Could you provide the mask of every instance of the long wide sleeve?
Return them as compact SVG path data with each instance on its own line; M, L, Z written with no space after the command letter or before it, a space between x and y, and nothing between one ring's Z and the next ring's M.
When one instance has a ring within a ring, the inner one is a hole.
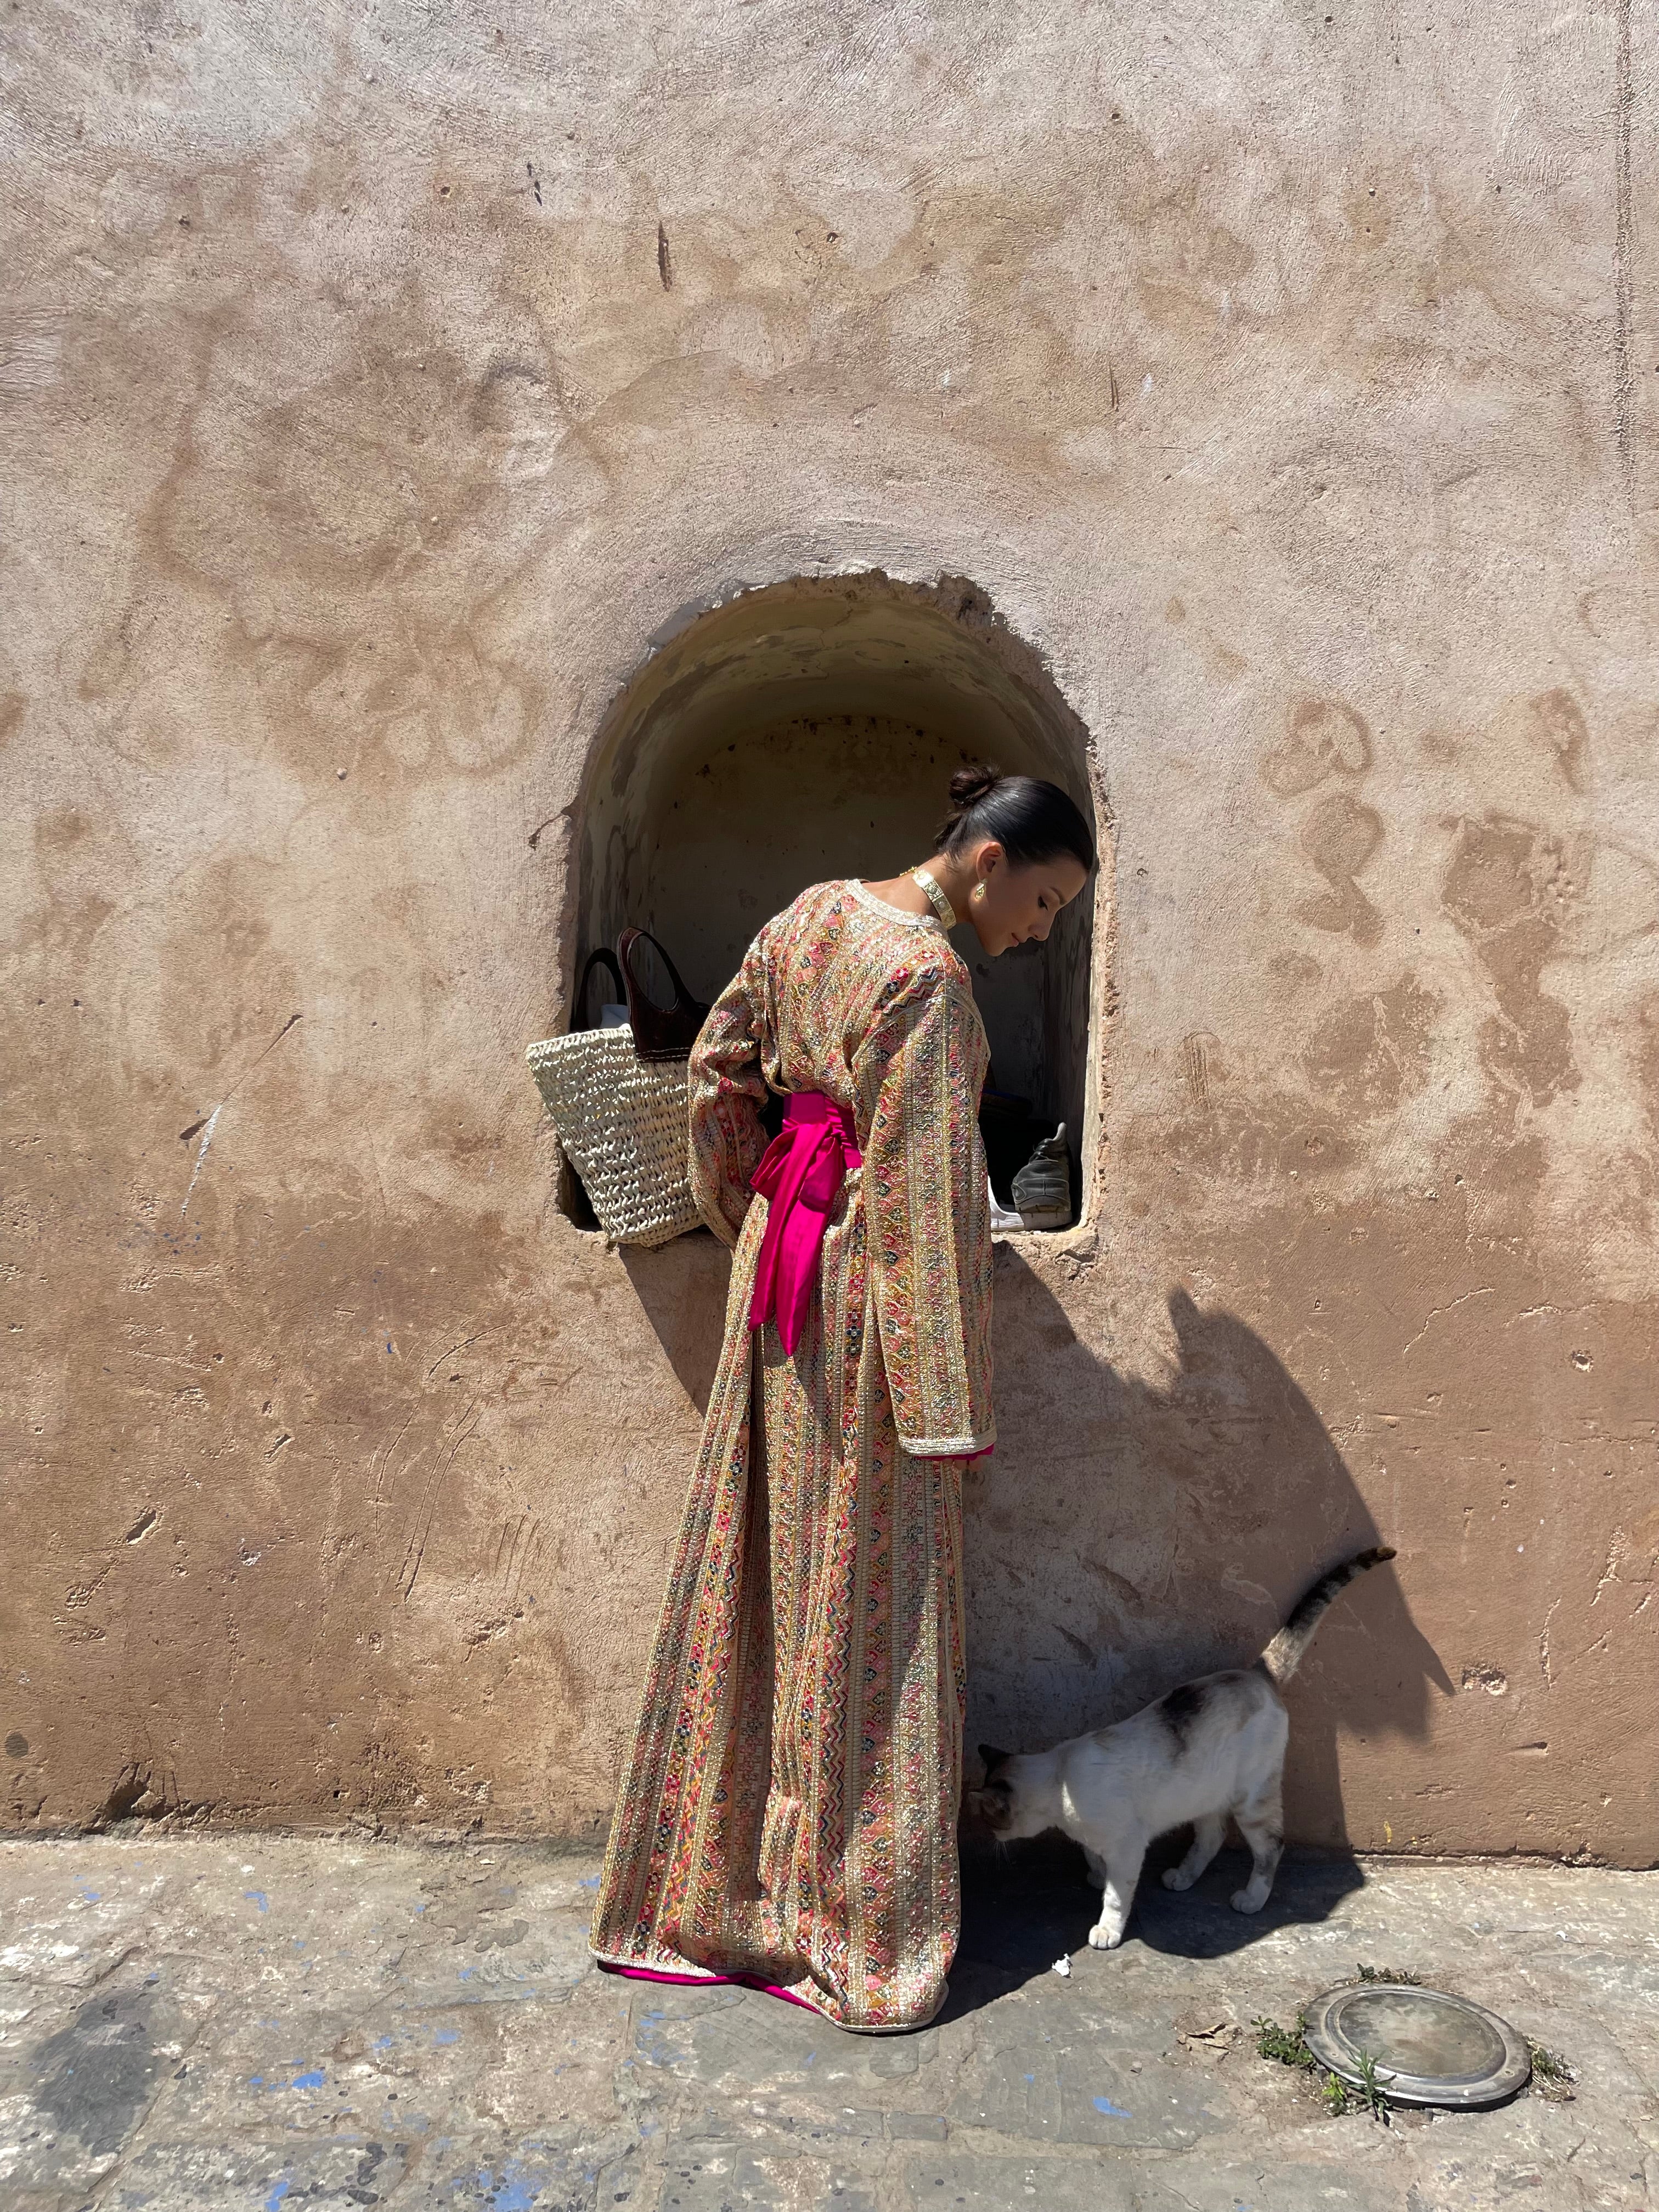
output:
M710 1010L690 1054L689 1071L689 1158L693 1193L704 1222L728 1246L735 1246L751 1200L750 1180L769 1141L760 1115L769 1091L761 1060L761 1012L767 985L762 941L756 939L734 979Z
M988 1062L983 1030L970 996L947 972L930 964L889 985L854 1065L867 1129L863 1171L880 1335L895 1421L902 1447L913 1455L965 1457L994 1443L989 1333L992 1259L986 1167L976 1115Z

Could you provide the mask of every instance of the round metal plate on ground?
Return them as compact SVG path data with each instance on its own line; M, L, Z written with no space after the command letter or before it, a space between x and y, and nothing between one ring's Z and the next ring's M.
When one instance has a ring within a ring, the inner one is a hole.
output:
M1525 2040L1499 2016L1462 1997L1424 1987L1367 1982L1328 1991L1307 2008L1305 2041L1320 2062L1351 2086L1363 2087L1362 2058L1373 2061L1377 2085L1393 2103L1468 2109L1495 2104L1516 2094L1531 2076L1530 2056Z

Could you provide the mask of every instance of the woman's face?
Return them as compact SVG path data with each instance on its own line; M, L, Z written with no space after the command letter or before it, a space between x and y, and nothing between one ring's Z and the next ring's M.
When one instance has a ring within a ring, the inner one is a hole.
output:
M973 857L976 890L982 884L984 896L970 897L967 915L984 951L992 957L1026 942L1046 940L1060 909L1081 891L1088 878L1080 862L1069 854L1024 866L1011 864L1000 844L988 840Z

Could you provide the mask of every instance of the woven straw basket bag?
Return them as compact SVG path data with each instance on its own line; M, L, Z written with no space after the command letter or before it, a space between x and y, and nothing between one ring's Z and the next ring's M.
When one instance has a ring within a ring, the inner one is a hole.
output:
M628 988L612 955L603 951L589 957L575 1000L579 1018L593 965L607 965L626 991L636 1024L571 1032L530 1045L526 1058L562 1146L581 1180L602 1229L615 1244L655 1246L701 1225L690 1181L687 1051L696 1024L673 1057L642 1058L636 1041L635 1025L651 1029L649 1002L644 1024L639 1021L637 993ZM699 1009L687 999L682 1028Z

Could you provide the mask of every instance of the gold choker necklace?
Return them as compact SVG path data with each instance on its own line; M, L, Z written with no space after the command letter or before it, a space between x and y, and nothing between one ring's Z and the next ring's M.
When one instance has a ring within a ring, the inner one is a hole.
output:
M943 927L948 931L957 927L957 918L954 908L943 889L924 866L918 866L910 872L912 879L923 891Z

